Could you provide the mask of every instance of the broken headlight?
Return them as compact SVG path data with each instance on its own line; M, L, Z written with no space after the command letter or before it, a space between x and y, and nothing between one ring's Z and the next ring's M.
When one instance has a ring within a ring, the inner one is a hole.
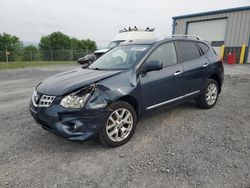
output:
M70 94L66 96L62 99L60 105L66 108L72 108L77 109L75 108L80 108L84 107L87 101L91 95L95 88L94 86L88 86L90 87L86 87L76 92Z

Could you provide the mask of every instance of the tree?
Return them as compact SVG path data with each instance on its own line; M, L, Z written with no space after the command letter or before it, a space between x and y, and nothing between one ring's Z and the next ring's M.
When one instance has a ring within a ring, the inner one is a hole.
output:
M77 50L85 50L90 52L88 53L95 51L97 48L95 41L92 41L89 39L85 40L78 40L77 46Z
M40 49L43 50L67 50L71 49L71 41L70 37L60 32L54 32L47 36L43 36L40 41L39 46Z
M64 50L70 50L71 48L71 41L70 37L60 32L54 32L49 35L45 36L42 37L39 44L39 49L44 51L42 52L43 56L43 59L46 60L69 60L70 58L70 52ZM52 49L53 51L53 52L51 51Z
M39 49L42 50L43 58L45 60L52 60L50 59L57 60L68 60L77 59L78 57L83 55L87 53L90 53L96 50L96 45L95 41L91 41L90 39L84 40L79 40L75 38L71 38L68 36L60 32L54 32L49 35L45 36L42 37L39 44Z
M27 45L29 46L23 47L23 60L26 61L34 61L39 60L39 52L36 46L31 45Z
M8 57L9 61L13 61L18 59L19 57L20 59L21 47L21 43L18 37L10 34L5 33L1 33L3 34L0 34L0 61L6 61L6 56L5 51L6 53L6 48L7 46L7 51L11 53L9 55Z
M90 39L84 40L79 40L75 38L72 38L71 41L73 52L73 59L76 60L80 57L84 56L95 51L97 48L95 41L91 41Z

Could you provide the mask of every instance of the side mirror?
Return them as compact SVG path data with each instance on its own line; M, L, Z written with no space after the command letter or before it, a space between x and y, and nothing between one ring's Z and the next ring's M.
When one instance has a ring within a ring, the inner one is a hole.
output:
M161 70L163 68L163 64L159 61L154 60L147 62L146 62L145 66L143 68L143 72L147 72Z

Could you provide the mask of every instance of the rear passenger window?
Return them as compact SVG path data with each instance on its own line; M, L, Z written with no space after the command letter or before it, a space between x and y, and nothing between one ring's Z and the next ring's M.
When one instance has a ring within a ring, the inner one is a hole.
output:
M186 41L176 41L176 46L178 54L179 60L180 62L184 62L190 60L200 57L200 53L198 48L194 42Z
M206 44L198 42L198 44L202 50L203 53L205 54L208 50L209 48Z
M169 42L164 44L158 47L151 53L146 61L148 62L154 60L155 60L159 61L163 63L163 67L165 67L173 65L177 63L177 59L176 54L175 47L173 42Z

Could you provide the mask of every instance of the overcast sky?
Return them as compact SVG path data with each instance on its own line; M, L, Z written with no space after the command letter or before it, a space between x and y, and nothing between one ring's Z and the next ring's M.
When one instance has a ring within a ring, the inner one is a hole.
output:
M105 46L117 33L122 28L135 25L140 28L148 27L156 27L156 36L168 35L171 34L172 24L172 17L174 16L199 12L250 5L250 0L164 0L0 0L0 33L5 32L19 36L22 41L33 42L39 42L41 36L56 31L60 31L72 37L83 39L89 38L95 40L99 46Z

